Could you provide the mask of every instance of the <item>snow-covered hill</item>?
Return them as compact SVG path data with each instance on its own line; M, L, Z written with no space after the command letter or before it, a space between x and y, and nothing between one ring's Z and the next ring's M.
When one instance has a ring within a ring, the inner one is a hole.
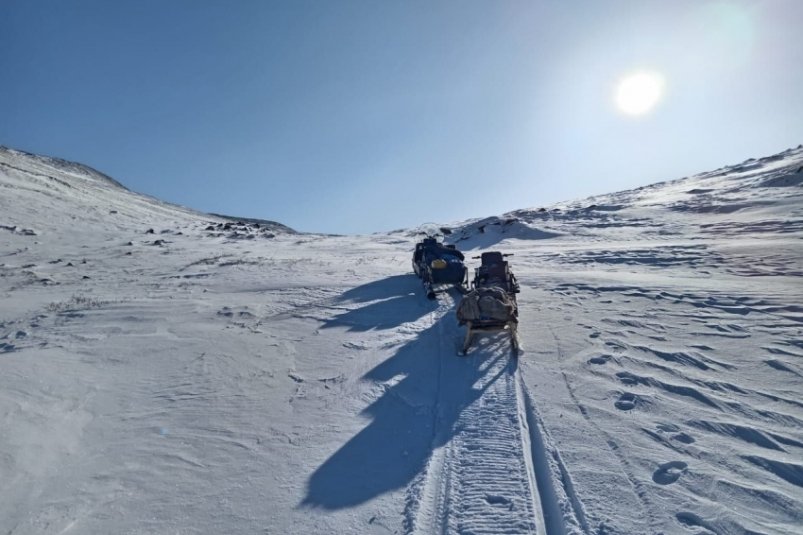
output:
M123 232L136 229L138 225L150 223L179 227L186 224L211 223L239 221L235 218L205 214L129 191L117 181L89 167L59 159L34 155L0 146L0 170L3 174L3 196L0 200L0 223L6 227L13 223L10 218L16 218L30 226L54 231L63 230L96 232L100 231ZM251 224L263 232L295 232L291 229L275 222L258 220L238 220L244 224ZM35 232L35 229L19 228L14 232Z
M0 533L288 533L789 534L803 526L803 168L803 147L773 156L645 188L437 227L469 257L489 248L516 254L510 260L521 285L519 330L524 352L514 359L503 337L485 336L467 357L456 356L463 334L453 315L457 294L427 301L409 265L421 229L352 237L299 234L277 223L206 215L130 192L108 177L76 164L0 148Z

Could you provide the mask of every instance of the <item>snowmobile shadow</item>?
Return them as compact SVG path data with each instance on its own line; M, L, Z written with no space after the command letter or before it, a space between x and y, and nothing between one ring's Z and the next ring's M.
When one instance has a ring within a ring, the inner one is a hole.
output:
M339 301L364 302L373 301L395 297L406 296L420 290L420 281L410 274L404 275L395 275L368 283L351 289L343 293L338 299Z
M343 293L337 300L336 304L346 306L357 303L370 303L363 306L351 309L324 322L322 328L347 327L349 331L366 331L376 329L391 329L406 323L415 321L434 310L435 305L431 302L423 302L413 294L422 293L420 284L416 278L410 275L389 277L354 288Z
M480 397L486 389L504 374L514 371L509 368L516 365L506 349L464 357L457 357L452 339L459 334L454 315L448 314L403 347L394 355L367 373L363 379L383 385L384 393L362 412L372 419L371 423L345 444L314 471L308 482L307 495L299 506L339 509L361 504L383 494L405 488L423 471L433 450L449 442L457 432L456 423L462 411Z

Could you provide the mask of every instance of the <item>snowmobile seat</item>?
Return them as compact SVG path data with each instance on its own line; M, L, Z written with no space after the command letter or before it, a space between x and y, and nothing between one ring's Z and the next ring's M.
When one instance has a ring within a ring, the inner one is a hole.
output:
M483 253L479 258L481 259L481 266L475 270L475 278L473 283L475 287L486 287L495 286L500 287L512 294L519 293L520 289L515 277L509 267L509 263L505 260L505 256L509 256L497 251Z
M481 264L484 266L489 266L494 264L498 264L505 263L502 253L495 251L491 252L486 252L481 254Z

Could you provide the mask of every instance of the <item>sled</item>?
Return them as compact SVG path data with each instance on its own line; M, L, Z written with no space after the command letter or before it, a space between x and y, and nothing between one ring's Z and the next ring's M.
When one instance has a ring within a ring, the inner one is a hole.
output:
M457 311L458 322L467 326L461 354L466 355L476 334L505 332L509 334L513 355L519 355L520 347L517 331L518 321L518 308L516 294L520 292L520 287L505 258L511 255L492 250L474 258L481 259L481 265L475 269L475 275L471 285L471 290L459 303Z
M510 320L501 322L494 320L470 320L466 321L466 334L462 349L462 355L467 355L473 338L476 334L489 333L497 333L506 331L510 335L511 350L514 356L517 356L520 348L517 331L517 322L514 318Z

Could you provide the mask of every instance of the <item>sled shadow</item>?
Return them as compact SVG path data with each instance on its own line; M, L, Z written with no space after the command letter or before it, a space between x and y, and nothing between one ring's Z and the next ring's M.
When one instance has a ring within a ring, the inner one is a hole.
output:
M360 307L352 308L324 322L321 328L347 327L349 331L366 331L376 329L389 329L397 327L404 323L413 322L435 309L435 305L432 301L423 302L420 297L423 293L421 283L413 274L389 277L354 288L345 292L337 299L336 304L343 305L358 303L371 303Z
M424 469L433 449L449 442L456 433L455 425L461 412L482 395L483 391L504 373L510 373L506 365L493 377L485 377L498 358L507 358L507 352L502 356L457 357L453 341L447 339L459 333L453 315L447 315L400 349L397 353L367 373L363 379L387 385L384 394L364 410L363 414L372 418L371 423L345 444L320 466L309 478L306 496L300 506L340 509L364 503L387 492L405 488ZM484 386L479 389L475 385L481 379ZM389 381L404 376L397 384Z

